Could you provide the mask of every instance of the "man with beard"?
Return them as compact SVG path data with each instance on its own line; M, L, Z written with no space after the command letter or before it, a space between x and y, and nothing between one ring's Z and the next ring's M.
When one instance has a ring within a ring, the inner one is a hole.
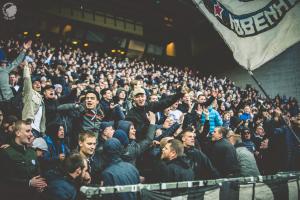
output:
M157 165L158 176L156 177L159 177L159 182L170 182L189 181L193 181L194 179L194 174L193 170L189 164L188 161L184 155L184 146L181 141L180 141L176 139L171 139L173 140L169 140L162 150L162 153L161 158L162 162Z
M9 147L0 150L0 171L1 183L0 187L1 199L34 199L38 193L44 190L47 185L44 179L39 174L39 164L37 160L36 152L32 148L28 147L32 144L33 135L32 135L30 122L20 120L16 122L14 132L14 140L11 142Z
M76 200L79 194L78 193L79 189L82 185L90 182L90 176L88 172L88 165L86 160L79 154L75 153L66 158L62 164L62 172L52 172L50 175L49 173L47 179L48 183L48 187L43 196L43 199L48 200Z

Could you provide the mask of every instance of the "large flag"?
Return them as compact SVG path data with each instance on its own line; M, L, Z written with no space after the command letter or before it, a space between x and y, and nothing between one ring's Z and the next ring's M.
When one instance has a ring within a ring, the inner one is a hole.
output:
M294 44L300 41L300 0L193 0L202 13L206 16L230 48L236 61L245 68L253 70L261 66L268 61L275 57Z

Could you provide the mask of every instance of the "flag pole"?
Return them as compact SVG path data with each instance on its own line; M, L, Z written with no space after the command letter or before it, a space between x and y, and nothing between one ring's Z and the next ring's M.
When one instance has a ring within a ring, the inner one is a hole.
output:
M268 94L266 92L260 83L256 78L251 70L252 69L247 69L248 72L252 78L264 94L266 97L268 101L269 99L270 103L272 100ZM298 143L300 144L300 140L299 138L294 131L287 122L282 115L281 113L280 118L283 122L284 124L294 136Z

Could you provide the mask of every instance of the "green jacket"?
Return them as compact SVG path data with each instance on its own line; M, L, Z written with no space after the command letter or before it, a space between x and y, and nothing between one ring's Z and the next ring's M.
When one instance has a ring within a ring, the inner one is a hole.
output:
M9 193L12 195L17 192L26 196L30 195L29 180L35 176L39 175L39 167L37 159L36 152L31 148L25 148L17 144L13 141L9 147L0 150L0 176L1 188L2 192Z

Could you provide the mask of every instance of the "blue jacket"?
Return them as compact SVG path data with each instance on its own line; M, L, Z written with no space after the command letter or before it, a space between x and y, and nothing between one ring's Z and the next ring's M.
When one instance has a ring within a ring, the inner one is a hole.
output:
M221 126L223 125L223 121L219 113L214 109L210 106L208 109L209 113L209 132L213 132L215 128L216 127ZM205 121L205 116L206 115L202 114L201 119L201 124L204 125Z
M54 160L59 159L59 154L63 154L67 155L69 154L69 150L66 146L63 141L57 146L54 142L50 136L45 136L44 138L48 146L48 152L45 152L44 157L42 157L46 160L50 160L50 159Z

